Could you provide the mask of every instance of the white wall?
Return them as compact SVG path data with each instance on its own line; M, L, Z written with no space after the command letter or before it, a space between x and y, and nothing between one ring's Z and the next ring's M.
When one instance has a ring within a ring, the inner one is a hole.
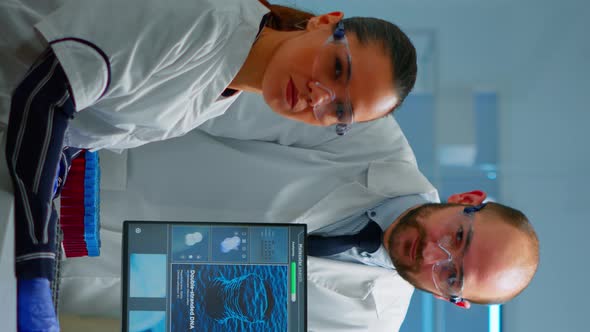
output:
M587 238L590 231L590 214L587 206L590 195L590 140L585 130L590 123L590 107L586 104L590 91L590 43L587 34L590 30L590 1L584 0L511 0L362 0L335 1L299 0L282 2L294 3L301 8L328 10L343 9L348 16L376 16L390 20L407 30L432 29L437 37L438 56L437 121L437 143L460 143L473 138L473 130L464 124L471 123L471 94L474 89L491 89L496 91L500 99L500 177L503 202L525 211L536 227L541 241L541 265L536 278L524 293L504 308L504 331L589 331L587 322L590 275L590 249Z

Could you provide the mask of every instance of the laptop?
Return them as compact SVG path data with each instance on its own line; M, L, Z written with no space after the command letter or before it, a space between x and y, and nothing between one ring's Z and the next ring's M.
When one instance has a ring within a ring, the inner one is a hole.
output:
M294 224L134 221L125 221L123 233L122 283L122 332L229 331L307 331L306 308L306 224Z

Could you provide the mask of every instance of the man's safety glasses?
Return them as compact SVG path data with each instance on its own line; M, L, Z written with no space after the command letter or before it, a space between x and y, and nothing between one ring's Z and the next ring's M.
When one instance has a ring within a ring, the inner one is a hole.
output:
M463 259L473 236L473 217L474 213L479 211L487 204L480 204L482 205L466 207L457 218L454 219L448 226L447 235L441 238L437 243L440 249L446 253L447 257L435 263L432 267L432 276L435 286L442 296L446 298L451 302L461 306L464 301L462 296L464 276L463 272Z
M314 115L318 121L326 125L336 124L337 135L343 135L347 132L354 121L354 115L350 100L348 88L351 77L351 57L345 32L343 23L341 20L337 25L333 33L320 49L314 61L312 72L312 78L313 82L320 90L325 92L324 96L313 108Z

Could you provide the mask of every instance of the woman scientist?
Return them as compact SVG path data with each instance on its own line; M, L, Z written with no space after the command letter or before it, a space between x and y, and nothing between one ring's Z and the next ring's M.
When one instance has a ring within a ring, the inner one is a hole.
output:
M44 316L32 309L45 306L52 309L50 304L31 305L24 294L39 287L48 291L47 280L53 277L56 221L57 215L52 205L53 187L59 163L67 159L61 151L65 146L95 150L132 148L146 143L183 135L209 119L223 114L242 91L261 93L273 111L285 117L313 125L335 126L335 134L344 134L353 123L373 120L386 115L399 105L414 85L417 70L415 50L407 36L391 23L371 18L343 18L343 13L337 12L317 16L285 7L269 5L265 0L176 0L172 1L146 0L80 0L69 2L57 0L30 5L24 0L8 0L0 4L0 13L3 29L8 35L0 41L0 123L7 124L6 153L8 167L13 179L16 204L16 268L19 297L19 328L23 331L36 328L27 319ZM54 320L52 310L46 310L47 319Z

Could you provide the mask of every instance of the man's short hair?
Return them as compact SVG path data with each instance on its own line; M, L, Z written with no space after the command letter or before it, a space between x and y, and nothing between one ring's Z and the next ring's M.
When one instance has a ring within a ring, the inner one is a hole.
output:
M518 210L508 206L494 202L488 202L485 208L479 212L496 217L491 219L500 220L522 232L526 237L528 241L528 252L518 253L524 255L530 256L525 258L523 267L527 272L527 279L522 288L517 290L513 293L506 296L490 299L488 298L484 299L475 297L469 299L471 302L481 304L495 304L504 303L519 295L528 285L537 271L539 260L539 241L536 233L531 223L524 213Z

